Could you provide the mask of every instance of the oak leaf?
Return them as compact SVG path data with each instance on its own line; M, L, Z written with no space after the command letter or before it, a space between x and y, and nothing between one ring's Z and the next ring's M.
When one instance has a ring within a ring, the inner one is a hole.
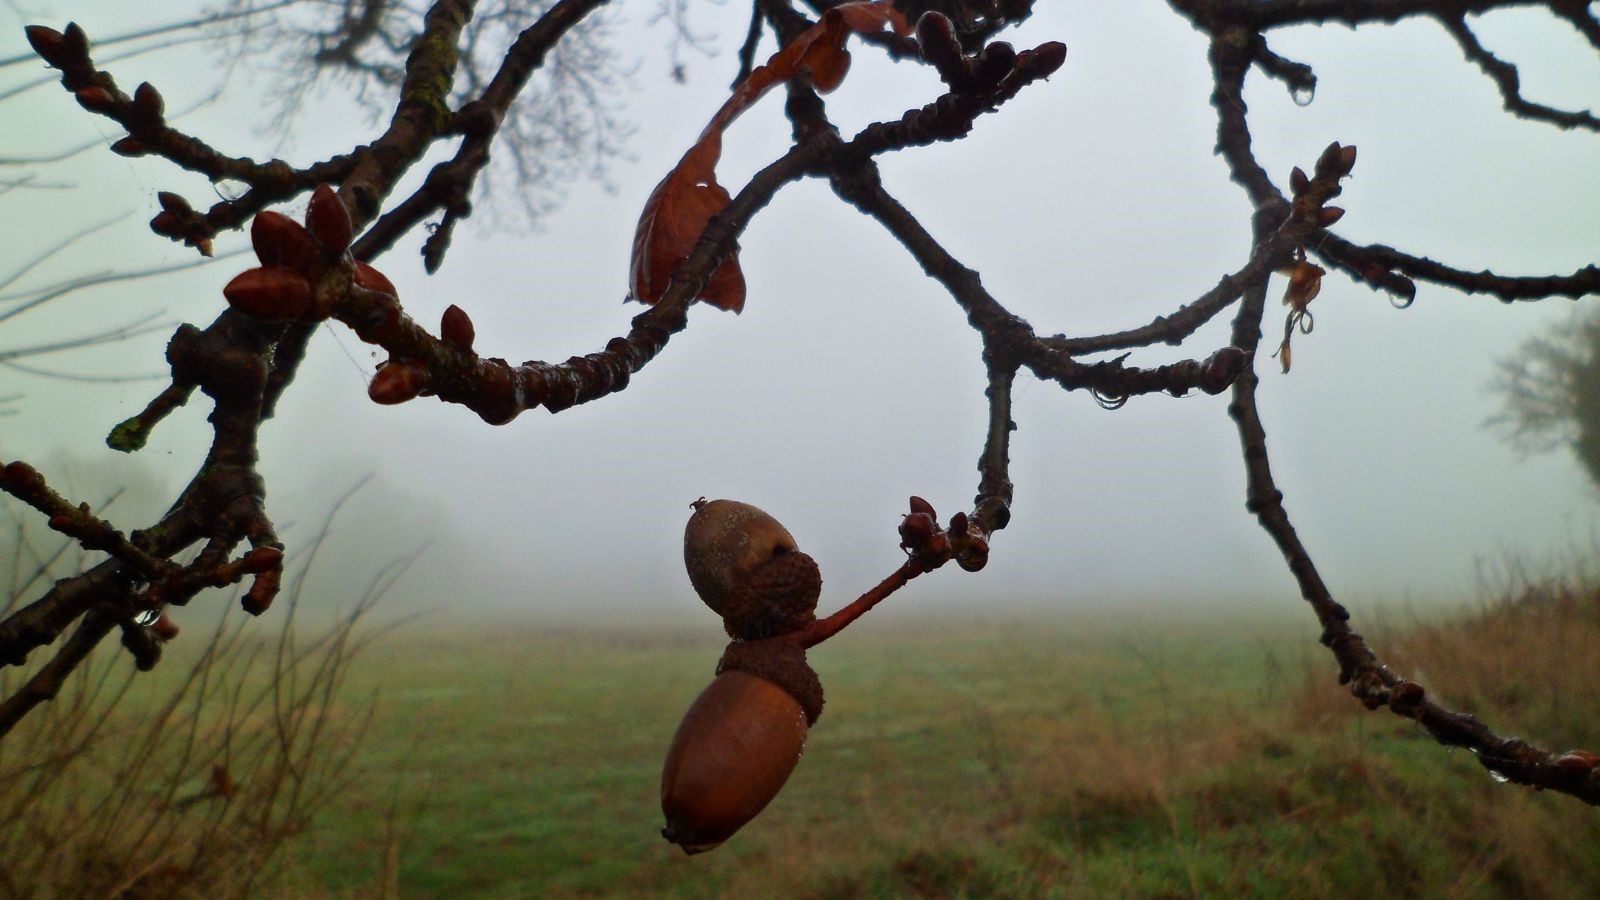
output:
M892 0L845 3L827 10L818 23L797 36L739 84L674 169L656 187L645 204L635 235L630 270L631 297L649 305L658 302L665 293L675 271L686 261L709 222L732 202L730 193L716 181L715 169L720 157L723 130L775 86L805 74L816 89L824 94L840 86L849 68L850 56L843 46L850 33L874 33L888 26L903 36L910 30L903 16L892 5ZM735 247L728 251L694 299L737 313L743 310L746 288Z

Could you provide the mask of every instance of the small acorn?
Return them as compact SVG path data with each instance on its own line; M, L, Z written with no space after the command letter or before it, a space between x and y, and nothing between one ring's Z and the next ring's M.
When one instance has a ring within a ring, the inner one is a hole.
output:
M775 519L758 508L735 500L699 500L694 505L695 511L685 528L684 559L692 586L704 602L722 618L728 635L740 639L759 639L794 630L812 621L821 586L820 572L811 557L799 551L793 536Z
M815 562L798 548L790 532L764 511L735 500L698 501L685 531L685 562L692 584L704 602L723 618L725 631L733 638L718 664L715 677L691 705L674 736L664 764L661 786L662 809L667 822L662 835L691 855L715 848L761 811L776 796L800 759L808 729L821 714L824 701L821 683L806 661L804 645L790 636L813 621L822 580Z

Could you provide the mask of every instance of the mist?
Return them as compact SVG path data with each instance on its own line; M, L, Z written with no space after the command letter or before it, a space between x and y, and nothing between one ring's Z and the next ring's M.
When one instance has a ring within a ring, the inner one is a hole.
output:
M911 494L927 497L945 517L971 502L986 413L978 339L957 307L886 234L813 181L784 190L741 239L750 296L742 316L696 306L688 328L619 395L551 417L537 410L499 429L429 398L381 408L365 392L377 356L341 326L324 327L261 441L261 470L292 566L302 562L341 496L306 603L337 610L357 600L385 566L413 559L381 609L427 622L516 620L548 624L715 622L691 592L681 562L681 531L696 497L741 499L769 510L822 565L825 610L847 602L900 564L895 528ZM881 159L886 184L998 297L1042 332L1092 333L1143 324L1204 292L1247 258L1249 205L1217 159L1204 42L1163 4L1046 4L1009 39L1019 46L1063 39L1068 63L955 143ZM1589 545L1596 494L1565 453L1522 458L1481 427L1497 406L1485 389L1497 359L1571 312L1560 300L1509 306L1424 285L1411 309L1331 274L1314 304L1316 331L1296 338L1292 373L1262 359L1261 408L1287 508L1334 592L1345 603L1439 605L1471 600L1483 565ZM1018 382L1012 452L1013 516L979 575L947 568L919 580L872 615L889 621L1075 614L1184 615L1213 610L1301 612L1297 589L1271 542L1244 510L1244 475L1225 397L1137 397L1115 412L1049 384ZM1246 95L1259 157L1277 179L1335 140L1361 149L1340 232L1467 267L1517 274L1571 271L1592 262L1600 218L1600 148L1592 137L1508 118L1494 88L1437 29L1418 22L1359 34L1333 28L1281 34L1273 49L1316 68L1321 84L1311 105L1299 107L1280 84L1251 75ZM601 348L639 309L623 302L634 225L645 198L722 102L735 60L690 56L683 85L668 77L667 35L625 9L619 49L639 58L626 110L637 131L603 183L571 183L564 206L531 231L488 213L460 232L441 272L424 275L414 240L379 260L413 317L430 326L451 302L472 315L482 355L559 360ZM162 388L161 380L84 384L3 369L0 394L21 394L0 423L0 458L28 460L66 490L66 471L95 470L94 487L153 482L173 498L204 458L207 402L198 396L131 459L104 448L105 433ZM148 233L158 189L210 200L211 186L160 161L125 160L98 149L40 171L75 187L0 196L28 226L0 251L0 271L14 271L52 242L120 212L127 214L35 273L36 279L188 261L193 253ZM70 337L94 323L160 310L167 320L206 323L222 309L220 286L247 264L241 257L183 273L74 294L0 327L0 347ZM231 153L309 161L376 133L333 90L275 143L261 80L244 77L179 124ZM1497 13L1479 23L1487 45L1522 65L1524 91L1550 105L1585 108L1600 102L1600 70L1576 38L1535 14ZM934 74L882 62L864 48L828 109L845 134L933 97ZM3 156L39 154L113 132L52 85L7 100ZM176 110L203 96L216 61L197 48L111 63L121 84L156 83ZM89 375L161 375L167 330L113 345L37 358L40 367ZM780 103L769 99L730 130L720 177L735 187L789 143ZM107 1L73 9L91 36L134 25L143 11ZM1225 315L1180 349L1139 351L1131 362L1153 366L1227 343ZM701 9L700 29L737 35L745 10ZM111 510L119 528L148 525L147 511ZM240 233L218 238L218 256L247 247Z

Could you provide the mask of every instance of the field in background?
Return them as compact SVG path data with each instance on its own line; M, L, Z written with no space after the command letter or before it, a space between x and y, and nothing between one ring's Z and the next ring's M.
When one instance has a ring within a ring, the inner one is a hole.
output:
M625 895L849 897L1297 895L1592 896L1600 887L1600 814L1577 801L1496 783L1465 751L1449 752L1391 713L1366 713L1334 684L1332 661L1306 627L1172 619L1156 629L1065 621L906 628L865 621L811 655L829 699L798 770L772 806L721 849L691 860L661 839L657 789L661 759L682 711L709 679L722 643L705 631L446 630L419 622L373 646L355 667L351 690L379 690L378 708L349 784L296 854L292 883L359 897L396 882L406 897ZM1600 748L1600 610L1592 593L1504 599L1468 622L1375 632L1399 671L1420 678L1449 702L1551 746Z

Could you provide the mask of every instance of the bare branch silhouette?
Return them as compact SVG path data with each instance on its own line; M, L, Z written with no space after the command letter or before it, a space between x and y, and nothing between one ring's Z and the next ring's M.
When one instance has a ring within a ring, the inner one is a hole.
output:
M605 0L362 2L281 15L229 38L242 58L267 45L283 50L283 128L311 85L344 78L358 104L381 114L368 141L307 165L226 154L170 123L157 85L122 89L79 26L29 28L29 40L81 108L123 130L109 149L245 185L244 193L200 211L177 193L163 192L152 232L209 254L218 233L248 225L258 265L239 272L223 291L227 307L209 325L181 324L168 343L169 384L140 413L112 429L109 445L131 453L197 389L212 403L210 445L203 466L161 519L127 533L51 489L43 472L16 460L0 468L0 486L103 560L0 619L0 665L16 666L64 637L26 686L0 704L0 732L40 706L100 640L117 631L141 668L157 660L142 620L168 605L184 605L210 587L250 583L239 601L250 614L263 614L282 587L284 545L268 512L256 441L262 422L290 398L310 334L330 322L387 352L368 389L372 401L394 405L429 396L462 406L498 426L537 406L554 413L619 393L689 324L687 309L698 302L738 312L746 301L738 241L779 191L805 178L825 179L838 198L873 219L946 292L980 339L987 409L975 502L943 526L915 500L900 533L906 565L839 613L778 637L801 649L827 638L911 579L953 560L969 572L983 569L1018 488L1011 480L1014 381L1021 371L1117 408L1148 394L1231 393L1227 411L1236 429L1247 482L1246 507L1278 548L1356 700L1417 722L1442 744L1468 747L1495 776L1600 804L1600 757L1588 751L1552 752L1437 704L1424 686L1389 669L1351 626L1291 522L1272 469L1256 374L1273 275L1284 276L1285 336L1276 356L1287 370L1293 334L1305 332L1327 266L1409 305L1419 280L1511 301L1600 295L1600 269L1515 277L1439 264L1423 252L1352 241L1340 234L1342 181L1356 168L1357 148L1335 141L1302 168L1270 173L1256 154L1244 87L1252 70L1283 83L1298 100L1317 86L1315 71L1270 49L1267 33L1287 27L1435 19L1500 86L1511 114L1596 131L1593 115L1555 110L1521 98L1517 70L1480 46L1465 17L1508 7L1539 7L1573 26L1600 50L1600 26L1585 6L1564 0L1169 0L1206 40L1218 154L1248 201L1252 237L1248 251L1215 266L1219 281L1171 299L1169 314L1096 336L1036 329L881 183L878 158L967 137L1061 69L1067 48L1054 40L1020 50L994 36L1032 13L1030 0L900 0L896 3L758 1L740 53L740 82L645 204L636 233L630 282L633 298L650 305L600 349L558 361L510 362L477 354L468 312L451 304L434 334L409 316L393 284L372 264L416 228L438 218L421 252L430 272L442 265L457 228L492 181L491 149L511 176L546 187L611 155L622 132L606 96L624 75L606 55ZM890 59L931 66L942 83L915 108L842 137L820 97L847 77L851 39ZM723 187L717 173L724 134L775 88L783 87L794 142L741 185ZM1183 345L1226 310L1233 317L1227 344L1195 347L1178 363L1140 359L1155 344ZM142 322L71 341L32 344L7 358L89 345L139 332ZM0 296L7 319L60 295L41 290ZM409 194L398 193L408 172L435 150L447 153ZM769 27L781 48L758 66L754 48ZM303 223L268 207L307 196ZM242 18L257 7L236 1L223 9ZM1111 350L1124 355L1088 363L1078 357Z

